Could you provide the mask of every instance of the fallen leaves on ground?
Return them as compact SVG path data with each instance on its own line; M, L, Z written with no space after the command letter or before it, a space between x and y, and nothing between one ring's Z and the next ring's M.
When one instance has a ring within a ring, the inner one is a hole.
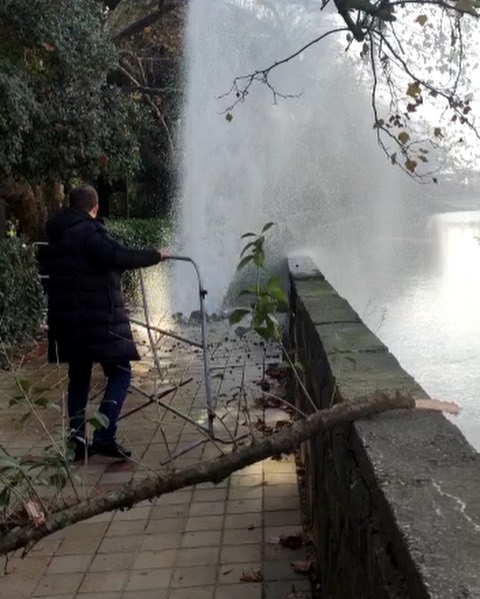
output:
M266 374L272 378L274 379L281 380L285 379L287 375L287 369L285 368L279 367L278 363L274 363L276 364L271 364L266 370Z
M307 575L315 571L315 564L312 559L308 559L304 561L296 561L291 563L291 567L296 573L305 574Z
M243 571L241 577L240 576L240 581L245 582L259 582L263 581L263 576L262 571L259 570L255 571Z
M271 544L275 544L292 549L296 549L304 545L305 541L304 535L300 532L286 535L282 535L279 537L273 537L267 541Z

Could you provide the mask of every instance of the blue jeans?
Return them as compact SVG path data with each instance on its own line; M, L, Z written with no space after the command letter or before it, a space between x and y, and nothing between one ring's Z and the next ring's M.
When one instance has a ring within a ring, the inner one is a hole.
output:
M110 443L115 440L118 418L127 395L131 379L131 364L127 361L118 363L100 363L107 379L107 384L104 395L100 405L99 412L105 415L109 422L108 428L95 429L94 440L103 443ZM86 438L85 423L85 411L88 399L93 363L89 361L69 362L68 407L68 413L70 421L71 436L82 439Z

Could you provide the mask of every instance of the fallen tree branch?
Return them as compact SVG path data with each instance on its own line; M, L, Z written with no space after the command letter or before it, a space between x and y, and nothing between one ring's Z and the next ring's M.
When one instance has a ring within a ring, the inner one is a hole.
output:
M30 545L49 535L70 525L90 518L98 514L119 509L131 508L134 504L199 483L211 482L217 484L234 472L269 457L291 452L307 440L330 429L339 424L346 423L394 409L412 409L416 407L416 401L412 397L399 394L392 396L382 393L378 393L373 396L354 403L345 402L315 413L304 420L295 422L289 429L274 434L260 441L256 441L247 447L216 459L185 468L164 476L153 476L133 483L117 491L110 492L102 496L82 502L58 512L47 515L43 524L39 526L29 525L9 532L0 539L0 554L5 554ZM424 404L418 406L428 409L430 400L422 400ZM443 402L437 402L437 406L431 405L432 409L442 409Z

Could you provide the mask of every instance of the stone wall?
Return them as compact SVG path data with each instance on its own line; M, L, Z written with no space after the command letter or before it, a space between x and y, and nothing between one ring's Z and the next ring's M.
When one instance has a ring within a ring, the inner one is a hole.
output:
M458 430L441 413L396 411L339 428L305 445L303 450L307 471L308 495L317 552L322 599L432 598L453 599L480 598L480 459ZM418 398L428 396L374 334L365 326L346 300L340 297L308 258L289 259L290 290L293 313L290 330L290 338L299 360L303 363L305 384L317 407L324 408L337 401L352 401L376 391L414 393ZM307 412L312 408L301 392L297 392L298 404Z

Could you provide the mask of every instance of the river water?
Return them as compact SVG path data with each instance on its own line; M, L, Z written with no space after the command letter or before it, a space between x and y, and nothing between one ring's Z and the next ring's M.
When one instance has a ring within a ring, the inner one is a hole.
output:
M327 252L322 248L311 248L311 252L322 271L342 295L347 298L366 323L385 343L407 371L411 373L432 397L459 403L462 408L460 416L453 419L476 449L480 451L480 370L478 362L480 355L480 243L480 212L471 210L454 211L459 206L453 201L436 207L442 211L434 212L431 207L422 211L417 206L409 212L405 210L403 220L397 220L395 232L372 231L368 243L363 245L360 259L347 244L341 252L337 243L334 252ZM352 259L356 265L354 269L344 268ZM342 237L353 232L343 229Z

